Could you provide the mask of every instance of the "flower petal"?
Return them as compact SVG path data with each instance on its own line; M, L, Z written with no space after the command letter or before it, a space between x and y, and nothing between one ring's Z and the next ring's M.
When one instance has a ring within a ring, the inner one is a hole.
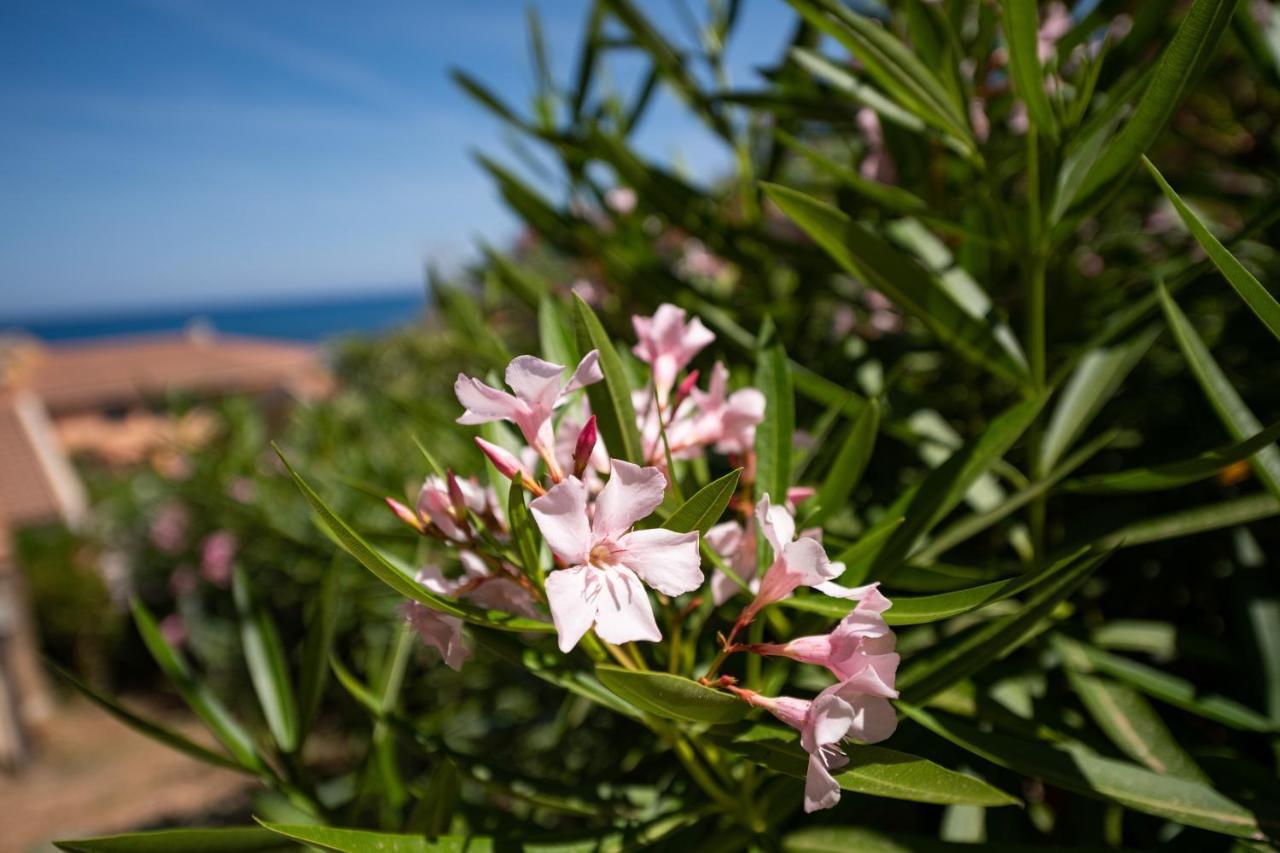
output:
M864 743L876 743L887 739L895 732L897 723L896 713L888 700L880 697L866 695L857 697L849 704L854 712L854 717L849 727L847 736Z
M596 617L595 602L589 589L595 579L591 576L599 571L588 566L582 565L566 569L554 570L546 576L545 587L549 606L558 636L558 644L561 651L566 653L573 649L591 627Z
M456 671L460 669L470 653L463 641L462 628L462 621L456 617L441 614L413 600L405 606L405 616L411 627L425 644L438 650L445 664Z
M833 578L834 571L825 551L820 543L813 539L802 538L786 545L783 551L783 558L786 564L788 574L793 577L798 585L813 586Z
M460 373L456 379L454 388L458 401L466 411L456 420L459 424L475 424L502 419L514 419L525 412L526 408L515 398L476 379Z
M840 798L840 787L825 765L820 754L810 754L806 777L804 799L804 811L808 813L829 808L837 804Z
M674 596L695 590L703 584L704 576L701 570L697 532L681 533L662 529L636 530L618 541L621 550L614 555L621 563L636 573L646 584L665 595Z
M767 492L761 498L756 508L757 520L766 539L772 547L775 559L782 555L784 549L795 537L795 521L783 506L772 506Z
M836 690L842 684L836 684L826 689L813 700L801 738L802 746L809 752L818 751L821 747L837 743L846 737L855 717L854 709Z
M522 355L512 359L505 372L506 383L515 391L517 397L528 405L532 409L550 410L559 394L564 367L530 355Z
M599 355L598 350L591 350L579 363L570 380L561 393L566 394L602 380L603 374L598 362Z
M597 498L592 523L592 531L596 540L619 536L639 520L649 516L662 502L667 479L657 467L642 467L620 460L613 460L610 478Z
M648 596L639 579L627 568L619 565L599 572L601 587L595 597L595 607L596 631L601 638L608 642L616 644L640 640L655 642L661 640L661 634L656 624Z
M587 513L587 489L580 479L571 476L554 486L545 494L532 501L529 506L537 524L552 552L568 565L581 565L587 563L592 540Z

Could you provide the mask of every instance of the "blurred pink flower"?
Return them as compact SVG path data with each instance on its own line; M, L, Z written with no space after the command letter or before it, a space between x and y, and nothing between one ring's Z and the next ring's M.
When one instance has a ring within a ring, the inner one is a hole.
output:
M190 521L189 514L184 505L173 501L162 506L158 511L149 528L149 540L161 552L171 555L178 553L185 546Z
M252 479L247 477L237 477L232 480L228 487L228 495L238 502L247 504L252 502L256 493L256 485Z
M708 390L704 392L694 387L690 393L699 411L692 425L693 439L700 445L714 445L718 452L729 454L741 454L753 447L756 427L763 419L765 411L765 399L762 392L754 388L746 388L727 394L728 369L718 360L712 369Z
M179 647L185 645L189 636L186 624L181 615L175 612L169 614L162 619L158 627L163 638L170 646Z
M219 530L207 536L203 541L201 547L201 575L212 584L225 587L230 581L232 573L232 565L238 545L235 535L228 530Z
M189 595L194 592L197 587L199 579L195 571L191 566L184 564L173 571L169 579L170 590L174 596L179 598Z
M1048 4L1044 18L1041 23L1037 35L1037 53L1039 60L1042 64L1048 62L1055 54L1057 42L1068 33L1071 28L1073 21L1071 13L1066 5L1055 1Z
M615 213L625 216L633 212L637 204L637 195L634 189L625 186L613 187L606 192L604 198L606 206Z
M471 653L464 643L462 631L462 620L457 617L440 613L417 601L409 601L404 608L405 619L423 642L423 643L438 650L445 664L457 672ZM435 566L427 566L418 573L417 580L430 591L444 595L452 594L454 587Z
M896 169L886 146L878 115L869 108L863 107L856 112L855 120L866 141L867 152L859 166L859 173L865 179L887 184L896 183Z

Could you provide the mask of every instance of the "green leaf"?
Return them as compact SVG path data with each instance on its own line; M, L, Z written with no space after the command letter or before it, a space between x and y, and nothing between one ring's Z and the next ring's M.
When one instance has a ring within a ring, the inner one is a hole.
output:
M906 522L898 528L876 555L870 566L870 578L882 579L902 564L920 538L957 506L974 482L1008 451L1032 423L1043 406L1045 397L1039 396L1015 405L995 418L981 434L956 451L941 465L928 475L900 514L906 516Z
M252 683L260 705L277 746L285 753L294 753L299 745L297 707L283 649L274 623L269 614L257 599L243 567L236 565L233 577L233 593L238 614L242 646Z
M1085 477L1066 482L1062 488L1066 491L1095 494L1118 493L1131 493L1168 490L1212 477L1224 469L1251 456L1280 439L1280 420L1243 441L1214 449L1184 460L1142 468L1136 468Z
M1007 655L1034 637L1057 606L1077 591L1108 554L1078 557L1067 567L1054 572L1044 583L1037 585L1021 610L1013 614L993 620L931 648L928 652L911 658L899 674L897 684L904 702L922 703L947 687L977 672L990 663Z
M306 498L322 525L332 536L337 544L386 585L407 598L417 601L438 612L458 617L471 623L509 631L523 631L551 633L555 630L551 623L512 615L497 611L486 611L469 604L433 593L406 572L397 567L333 512L327 504L295 470L276 447L277 453L290 476Z
M1038 129L1050 139L1056 139L1058 134L1057 121L1045 89L1045 80L1038 52L1038 33L1039 25L1037 3L1033 0L1001 0L1005 38L1009 55L1009 68L1017 94L1026 106L1028 116Z
M265 772L266 768L247 732L240 726L204 683L194 675L183 658L165 641L153 616L138 599L131 602L135 624L140 635L155 661L186 703L201 719L239 764L254 772Z
M981 730L948 715L932 713L900 702L898 708L909 717L945 739L993 763L1089 797L1115 802L1139 812L1165 818L1175 822L1243 838L1263 838L1256 819L1248 810L1209 787L1190 780L1154 773L1136 765L1100 756L1080 744L1053 746Z
M256 772L223 755L212 751L190 740L183 735L160 724L137 715L82 681L75 675L49 660L45 660L44 664L66 681L78 692L121 722L158 742L207 764L244 772Z
M1131 337L1121 344L1095 349L1085 354L1063 389L1045 432L1040 448L1039 461L1040 470L1049 472L1102 408L1114 395L1134 367L1139 363L1161 331L1157 325L1146 331Z
M342 601L342 557L336 554L322 576L319 593L312 602L303 647L298 696L300 739L304 739L313 724L322 701L329 669L328 661L332 653Z
M1082 554L1077 553L1056 562L1039 571L959 590L923 596L893 596L891 608L882 614L888 624L897 626L929 623L954 617L1006 599L1044 583L1073 564ZM818 595L801 595L782 600L780 605L797 610L817 613L837 619L842 618L854 608L855 602Z
M540 583L543 578L538 535L536 528L527 505L523 488L512 488L509 493L507 518L511 533L511 540L516 545L525 576Z
M209 829L170 829L73 840L62 840L53 842L58 849L72 853L256 853L260 851L297 850L296 845L266 829L255 827L225 827Z
M766 405L763 419L756 429L755 446L757 458L756 481L756 499L766 493L770 494L775 503L783 503L790 486L795 422L794 388L787 355L781 345L777 344L766 349L760 354L755 376L755 386L765 395Z
M578 346L584 353L597 349L604 380L587 387L591 408L597 419L600 434L611 456L638 464L645 464L643 446L631 397L631 387L625 370L613 344L590 306L575 293L574 300Z
M1185 778L1207 784L1212 783L1180 745L1150 704L1135 690L1112 680L1070 671L1068 677L1073 689L1080 698L1093 719L1115 745L1128 756L1155 772Z
M693 495L672 513L662 526L667 529L682 533L696 531L704 535L720 518L735 492L743 469L739 468L708 484Z
M1097 540L1099 547L1129 547L1183 537L1248 523L1280 514L1280 502L1269 493L1260 493L1144 519L1122 526Z
M872 399L850 426L848 433L820 488L811 500L817 508L806 517L801 527L819 526L835 512L843 508L860 481L873 451L879 426L880 414L879 403Z
M611 691L636 707L660 717L688 722L717 724L738 721L751 709L745 702L681 676L667 673L631 670L600 663L595 670L600 682Z
M431 841L420 835L387 833L350 829L343 829L314 825L296 825L262 822L262 826L278 835L319 849L341 853L465 853L487 853L494 849L491 839L442 836Z
M1168 323L1189 366L1220 419L1236 441L1242 441L1262 430L1261 424L1248 407L1217 364L1190 322L1161 283L1156 283ZM1280 499L1280 449L1268 445L1252 456L1254 472L1273 496Z
M1055 640L1055 644L1064 651L1064 664L1078 672L1103 674L1129 685L1151 697L1230 727L1245 731L1264 732L1280 731L1280 724L1238 702L1219 695L1205 695L1189 681L1169 674L1148 665L1100 650L1083 643L1059 636Z
M1007 347L1007 328L992 323L989 318L972 314L940 281L937 275L910 255L895 247L865 226L833 207L812 197L780 185L761 183L766 195L807 233L846 271L886 294L903 310L919 318L939 340L976 365L1014 383L1025 384L1029 381L1026 365Z
M832 774L842 789L863 794L925 803L946 804L960 803L995 807L1019 804L1017 799L976 778L949 770L923 758L877 746L846 744L842 747L849 760L848 766ZM713 733L713 737L727 749L745 756L753 762L795 778L805 778L809 757L800 747L794 732L770 725L749 725L739 731L725 734Z
M1246 268L1225 248L1175 192L1152 163L1144 156L1142 161L1176 210L1186 226L1224 277L1273 335L1280 339L1280 304Z
M1197 72L1215 50L1222 32L1234 13L1239 0L1195 0L1169 45L1162 54L1149 84L1143 93L1132 116L1116 135L1103 148L1073 192L1071 204L1076 209L1086 208L1116 186L1159 135L1179 104Z
M576 365L580 360L572 328L562 315L559 304L549 296L543 296L538 303L538 323L540 344L543 358L555 364Z
M1255 599L1249 603L1249 615L1266 683L1266 701L1269 718L1280 728L1280 599L1272 597Z
M448 832L460 796L461 776L455 764L447 757L442 756L437 761L430 774L424 792L415 805L405 828L434 837Z
M945 95L947 87L907 46L889 31L836 0L789 0L792 6L809 22L838 41L861 61L867 74L889 93L898 104L932 126L955 138L970 152L976 150L965 112L958 103Z
M895 853L1123 853L1122 848L1095 846L1082 847L1050 846L1032 844L980 842L974 843L943 841L920 835L884 832L862 827L814 826L791 832L782 839L782 853Z

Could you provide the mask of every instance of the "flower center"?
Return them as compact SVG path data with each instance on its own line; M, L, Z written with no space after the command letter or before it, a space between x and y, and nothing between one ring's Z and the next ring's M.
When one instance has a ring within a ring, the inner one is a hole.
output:
M612 547L606 543L600 543L593 547L589 554L589 562L593 565L602 568L614 565L617 563Z

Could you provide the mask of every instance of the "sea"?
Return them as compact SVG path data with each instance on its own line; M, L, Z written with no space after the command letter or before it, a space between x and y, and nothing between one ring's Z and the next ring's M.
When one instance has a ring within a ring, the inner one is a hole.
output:
M26 318L0 318L0 332L24 332L50 342L71 341L136 334L179 332L197 326L228 334L274 338L318 343L349 335L377 333L421 319L427 309L425 290L418 287L373 292L365 291L321 297L307 297L147 310L111 311L89 314L56 314Z

